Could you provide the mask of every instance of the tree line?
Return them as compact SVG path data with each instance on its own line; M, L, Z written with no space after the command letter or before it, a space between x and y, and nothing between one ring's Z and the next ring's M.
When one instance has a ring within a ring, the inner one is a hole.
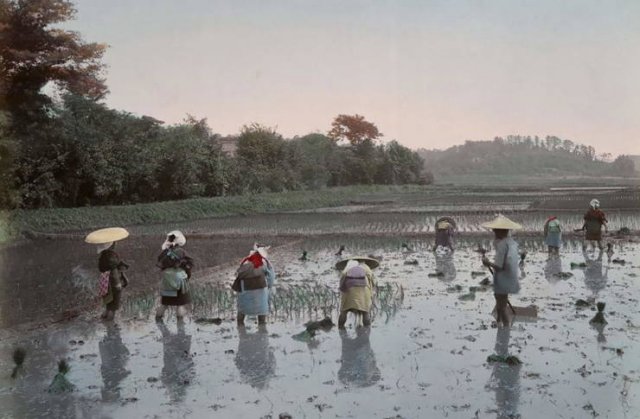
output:
M3 175L12 183L3 193L5 207L33 208L120 204L173 200L198 197L311 189L358 184L389 184L428 183L430 178L424 175L423 161L416 153L394 141L383 144L368 138L356 143L347 142L319 133L286 139L273 129L256 124L243 127L238 135L224 138L212 131L206 120L187 117L183 123L167 126L153 118L110 109L101 103L81 96L68 94L60 103L50 103L47 117L31 125L22 135L13 127L3 130L13 132L13 137L3 137L3 143L18 152ZM225 153L222 149L223 140L235 143L235 153Z
M188 117L183 123L167 126L152 117L135 115L107 108L102 101L108 92L102 60L106 45L85 42L78 33L60 28L60 24L72 19L76 11L70 0L0 0L0 160L0 205L5 208L65 207L162 201L197 197L321 188L339 185L425 183L430 179L424 172L423 160L416 153L394 141L384 144L379 141L381 135L375 125L359 115L338 115L327 135L318 133L287 139L271 128L255 124L243 127L238 135L224 139L210 128L205 120ZM222 139L237 143L234 156L222 151Z
M598 155L593 147L581 144L554 136L547 136L543 138L536 136L509 135L505 137L496 137L491 141L468 141L461 145L454 146L446 150L418 150L425 163L435 175L461 174L501 174L556 175L560 174L577 175L589 175L632 176L636 175L634 161L628 156L622 155L614 159L607 153Z

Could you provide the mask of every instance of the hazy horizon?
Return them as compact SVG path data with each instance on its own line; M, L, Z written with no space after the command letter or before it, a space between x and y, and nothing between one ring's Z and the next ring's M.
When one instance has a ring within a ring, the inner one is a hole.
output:
M633 111L640 109L640 51L640 4L630 1L569 1L560 3L549 1L431 1L381 2L363 1L247 1L241 2L196 0L177 2L152 0L124 1L79 0L77 19L64 26L79 31L86 41L110 44L105 56L107 84L111 92L105 102L112 108L155 117L170 124L180 122L188 114L207 119L213 131L223 135L236 134L242 125L255 122L276 128L285 137L329 130L332 119L339 114L361 114L378 126L387 141L394 139L412 148L442 149L471 140L489 140L504 135L553 135L595 147L598 153L640 154L640 122Z

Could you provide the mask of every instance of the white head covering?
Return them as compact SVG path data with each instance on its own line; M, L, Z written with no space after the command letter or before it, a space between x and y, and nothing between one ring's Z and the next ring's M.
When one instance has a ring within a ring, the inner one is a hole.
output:
M107 243L96 244L96 249L98 254L112 246L115 242L109 242Z
M345 273L349 271L352 268L356 266L359 266L360 262L354 259L352 259L348 261L343 271Z
M254 252L258 252L263 258L268 260L269 259L268 252L269 248L270 250L270 246L264 246L257 243L254 243L253 251L249 253L251 254Z
M182 232L178 231L179 230L175 230L168 233L164 243L162 245L162 250L164 250L172 246L172 245L183 246L186 244L186 239ZM171 240L171 236L174 236L173 240Z
M600 203L598 199L592 199L590 202L590 207L594 209L598 209L600 207Z

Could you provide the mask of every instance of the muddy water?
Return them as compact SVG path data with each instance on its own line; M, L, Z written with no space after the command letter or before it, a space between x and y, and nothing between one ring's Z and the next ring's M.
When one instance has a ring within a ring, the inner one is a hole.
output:
M80 309L90 308L98 304L96 298L97 256L93 246L86 245L79 236L78 240L38 240L0 249L0 326L5 327L33 321L45 322L60 320L66 313L74 313ZM119 243L117 249L122 258L130 264L128 274L131 284L126 290L127 294L137 294L155 286L158 281L158 271L155 264L164 236L151 234L146 236L135 236ZM189 240L188 249L196 262L195 277L214 266L242 258L253 245L253 237L246 237L241 239L228 238L215 240L194 238ZM282 243L274 239L274 246Z
M491 328L492 292L479 290L471 301L458 298L485 277L471 273L482 270L474 241L462 241L453 256L427 253L430 242L408 241L403 251L401 239L343 239L339 242L310 240L273 253L273 260L281 277L281 292L313 282L336 287L336 274L332 269L338 244L345 244L346 252L382 256L382 265L376 272L380 284L402 285L405 294L395 312L378 311L370 332L358 332L349 319L347 333L321 332L308 343L291 338L304 329L303 322L321 315L301 309L276 316L264 331L249 321L246 331L235 328L232 310L211 311L223 318L221 325L201 325L190 320L180 327L170 318L165 326L154 323L150 318L122 318L117 326L95 322L93 313L72 321L21 333L4 330L0 349L0 401L4 414L16 417L276 417L284 411L296 417L594 417L635 417L640 405L640 344L640 326L638 273L640 244L618 243L613 257L626 260L623 266L591 251L584 254L579 243L567 243L560 259L548 259L541 242L523 238L521 245L529 251L522 270L522 292L510 299L516 305L536 304L540 312L536 322L517 321L510 331ZM72 365L68 377L77 390L64 396L45 392L55 373L55 361L65 356ZM595 313L594 307L579 309L574 305L577 298L606 302L606 327L597 330L588 323ZM24 368L16 380L10 379L12 349L21 344L28 352ZM519 366L487 363L489 354L516 355L523 363ZM307 249L310 261L297 260L301 249ZM557 272L570 272L573 276L562 280ZM445 276L429 276L437 271L445 272ZM571 270L571 263L586 265Z

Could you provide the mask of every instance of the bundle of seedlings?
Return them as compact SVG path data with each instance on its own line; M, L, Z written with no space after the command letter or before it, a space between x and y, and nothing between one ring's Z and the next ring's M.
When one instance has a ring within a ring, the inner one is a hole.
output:
M16 348L13 353L13 360L15 364L15 366L12 372L11 377L11 378L15 379L23 367L24 361L26 357L26 350L22 348Z
M48 391L51 393L57 393L70 392L74 390L75 386L66 378L66 374L69 372L70 368L69 363L63 359L58 362L58 371L49 387Z
M598 311L594 317L590 320L590 323L595 324L606 324L609 323L605 320L603 311L605 307L605 303L603 302L598 302L596 306Z

